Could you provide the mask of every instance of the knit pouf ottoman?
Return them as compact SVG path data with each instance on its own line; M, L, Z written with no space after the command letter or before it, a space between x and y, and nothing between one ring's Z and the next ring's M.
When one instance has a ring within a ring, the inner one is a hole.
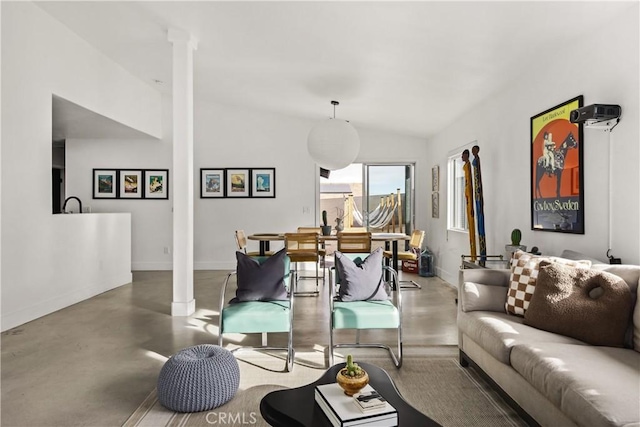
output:
M224 404L234 396L239 386L240 375L238 363L231 352L216 345L203 344L184 349L175 354L164 364L158 379L157 392L159 402L168 409L179 412L196 412L210 410Z

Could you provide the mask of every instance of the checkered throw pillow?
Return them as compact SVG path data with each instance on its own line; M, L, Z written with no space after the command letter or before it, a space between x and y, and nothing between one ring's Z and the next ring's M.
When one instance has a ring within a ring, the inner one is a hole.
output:
M532 296L535 290L536 281L541 261L555 262L575 267L584 268L591 268L591 262L586 260L575 261L557 257L545 257L533 255L519 250L513 254L511 261L511 267L510 282L505 309L507 313L520 316L524 316Z

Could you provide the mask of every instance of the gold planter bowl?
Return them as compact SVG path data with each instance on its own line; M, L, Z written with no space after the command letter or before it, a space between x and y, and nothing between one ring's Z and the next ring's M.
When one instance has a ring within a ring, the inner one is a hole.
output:
M336 381L344 391L345 395L351 396L356 393L357 393L369 383L369 377L367 373L363 370L363 374L359 377L352 377L347 374L346 368L342 368L338 373L336 377Z

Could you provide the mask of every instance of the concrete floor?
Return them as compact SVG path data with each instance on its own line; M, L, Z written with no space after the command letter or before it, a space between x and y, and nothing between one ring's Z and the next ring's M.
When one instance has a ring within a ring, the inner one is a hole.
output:
M196 313L190 317L171 317L170 310L172 295L172 275L170 271L157 272L134 272L134 282L2 333L1 339L1 426L121 426L155 386L160 369L167 358L182 348L203 343L217 343L218 302L220 289L226 273L221 271L195 271ZM403 290L403 317L405 354L424 346L457 345L455 289L438 278L425 278L405 273L403 278L416 280L423 285L423 290ZM327 298L323 291L320 298L296 297L294 346L298 351L328 344ZM377 340L394 344L394 335L380 331L374 333ZM275 334L270 344L284 343L285 334ZM242 343L259 344L259 335L254 335ZM373 336L362 333L362 341Z

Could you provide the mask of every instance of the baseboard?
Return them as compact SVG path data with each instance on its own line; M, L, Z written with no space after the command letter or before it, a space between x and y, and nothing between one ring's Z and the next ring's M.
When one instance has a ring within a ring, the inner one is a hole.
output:
M459 361L461 366L466 368L470 367L476 371L500 396L530 427L540 427L540 424L536 422L534 418L529 415L521 406L510 397L508 393L503 390L499 385L463 351L460 348L459 353Z
M452 274L448 271L440 267L436 267L435 269L436 271L436 275L446 282L452 284L457 290L458 278L458 274L457 270L455 275Z
M158 271L173 270L173 262L132 262L132 271Z
M117 277L102 279L100 284L96 284L78 289L73 290L46 300L35 303L10 313L3 312L1 328L3 332L34 320L62 309L100 294L132 282L132 273L125 273Z
M211 261L205 261L203 262L194 262L194 270L227 270L231 271L236 269L236 261L219 261L215 262Z

